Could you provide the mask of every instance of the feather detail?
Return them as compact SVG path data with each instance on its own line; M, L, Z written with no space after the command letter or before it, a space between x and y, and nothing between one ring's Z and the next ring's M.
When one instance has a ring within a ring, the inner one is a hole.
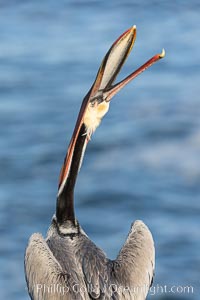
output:
M104 115L108 112L109 108L109 102L103 101L100 103L98 103L98 100L94 100L96 101L92 102L89 104L84 116L83 123L85 124L86 128L86 133L89 139L96 129L99 126Z

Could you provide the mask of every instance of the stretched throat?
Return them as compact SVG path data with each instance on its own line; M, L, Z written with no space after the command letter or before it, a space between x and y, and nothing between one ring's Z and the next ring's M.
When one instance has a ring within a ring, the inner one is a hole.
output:
M66 222L66 226L69 222L67 221L70 221L76 226L74 207L74 190L76 182L76 180L79 170L82 159L84 154L84 150L87 137L88 136L84 133L86 132L86 128L84 124L82 124L79 134L77 138L75 146L68 176L62 191L57 198L56 215L57 221L59 225L64 225Z

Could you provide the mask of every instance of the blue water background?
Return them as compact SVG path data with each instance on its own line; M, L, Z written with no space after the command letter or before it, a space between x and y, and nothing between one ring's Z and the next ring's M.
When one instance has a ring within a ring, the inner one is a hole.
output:
M90 142L76 188L76 214L82 226L94 242L105 250L109 257L114 258L122 245L129 230L131 222L141 218L150 228L154 236L156 249L156 272L154 286L161 285L193 286L195 293L183 294L163 293L148 299L199 299L200 289L200 90L200 2L196 0L155 1L69 1L10 1L0 1L0 218L0 299L24 300L28 298L24 276L23 263L24 252L29 236L36 231L45 235L55 208L55 203L59 173L73 129L82 99L92 84L101 60L112 43L120 34L132 25L137 24L137 38L134 48L120 74L119 78L123 78L164 47L166 51L166 57L136 79L113 99L108 113Z

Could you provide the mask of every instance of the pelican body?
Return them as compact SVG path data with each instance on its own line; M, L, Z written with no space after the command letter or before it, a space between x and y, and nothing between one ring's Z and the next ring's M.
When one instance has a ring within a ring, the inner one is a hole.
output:
M136 27L134 26L121 35L113 44L107 53L102 62L93 85L83 100L74 131L68 149L60 174L55 215L54 215L45 239L41 234L35 233L31 236L25 253L25 272L29 295L34 300L87 300L95 299L114 300L125 299L144 300L152 283L155 263L155 252L153 239L150 230L142 221L136 221L132 224L127 238L116 259L111 261L101 249L94 244L83 230L75 216L74 207L74 189L78 173L80 169L85 150L92 134L99 125L103 117L108 111L111 98L129 82L154 63L164 56L164 51L154 56L134 72L118 83L114 84L115 79L132 48L136 37Z

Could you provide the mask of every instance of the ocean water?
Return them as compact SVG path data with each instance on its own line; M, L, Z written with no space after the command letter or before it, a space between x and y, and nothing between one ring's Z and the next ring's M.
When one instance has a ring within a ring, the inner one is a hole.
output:
M0 195L0 299L28 300L23 265L24 251L30 235L35 232L40 232L45 236L55 209L55 203L59 173L73 129L82 99L92 84L101 61L109 47L120 34L132 25L137 24L137 39L133 50L120 73L119 79L124 77L165 47L166 57L136 79L113 99L108 113L92 138L76 185L76 214L82 226L93 241L103 248L110 258L115 258L125 239L133 220L142 219L150 228L154 237L156 250L156 268L154 284L155 294L153 288L149 299L171 300L180 299L188 300L199 299L200 289L200 99L200 54L199 23L200 3L196 0L156 1L97 1L65 0L55 1L0 1ZM186 286L192 287L188 293ZM163 291L165 285L168 292Z

